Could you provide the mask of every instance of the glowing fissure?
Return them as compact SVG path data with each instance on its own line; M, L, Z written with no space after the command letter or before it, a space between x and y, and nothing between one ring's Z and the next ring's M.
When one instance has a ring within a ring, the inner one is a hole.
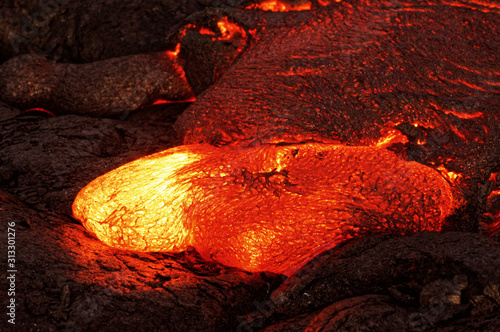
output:
M100 240L113 247L141 251L162 251L179 252L192 245L206 258L251 271L270 271L287 274L292 273L320 251L327 249L348 238L375 233L390 233L403 234L418 231L439 231L444 220L455 208L450 185L437 171L417 163L402 160L392 152L380 147L352 147L330 144L308 143L285 145L263 145L249 148L217 147L202 144L181 146L138 159L101 176L86 186L77 196L73 205L74 216L79 219L88 230L95 233Z
M279 12L296 11L300 11L311 10L313 6L311 1L303 1L299 3L294 4L287 1L273 0L265 0L258 3L253 4L247 7L247 9L258 9L266 11ZM325 0L320 0L316 3L321 6L325 6L329 5L333 1ZM335 0L335 2L340 2L340 0Z
M483 214L484 217L487 217L488 223L482 223L482 225L486 230L486 234L499 236L500 234L500 189L493 190L489 194L486 201L487 210ZM498 172L490 174L489 182L493 183L493 188L500 188L500 177Z
M21 113L26 114L32 112L39 112L47 114L53 117L57 116L52 112L46 109L42 108L30 108L25 110Z
M164 53L166 58L167 58L167 62L171 63L174 70L176 70L178 75L186 84L189 88L189 84L187 80L183 66L180 63L178 57L181 48L181 44L177 43L174 50L169 50ZM195 96L193 91L190 88L185 99L180 101L183 102L195 101ZM157 104L157 100L153 104ZM158 99L162 101L165 99ZM158 102L161 103L163 102Z
M379 147L384 147L389 146L395 143L407 143L408 141L407 137L400 132L399 130L395 129L384 129L385 135L384 135L377 141L376 146Z
M216 23L219 30L220 36L217 36L217 33L205 27L199 27L194 24L189 24L185 25L180 35L181 41L185 36L188 30L195 30L204 35L213 36L212 39L213 41L222 40L229 41L236 37L240 36L244 39L246 39L247 35L244 29L237 24L229 21L227 17L224 17Z

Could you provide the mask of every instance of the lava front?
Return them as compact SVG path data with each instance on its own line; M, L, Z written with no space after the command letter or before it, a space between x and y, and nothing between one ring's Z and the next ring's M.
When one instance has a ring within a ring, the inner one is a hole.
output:
M78 194L73 205L74 216L91 232L108 245L128 250L180 252L193 245L203 257L250 271L269 271L290 275L317 254L349 238L377 233L405 234L420 231L439 231L445 219L455 208L451 187L439 172L418 163L405 161L389 150L375 146L344 146L332 144L306 143L288 145L270 144L244 148L210 146L205 144L180 146L133 161L95 179Z

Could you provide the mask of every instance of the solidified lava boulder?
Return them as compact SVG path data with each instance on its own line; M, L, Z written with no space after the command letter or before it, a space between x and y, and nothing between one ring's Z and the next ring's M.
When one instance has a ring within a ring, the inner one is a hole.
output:
M156 53L136 55L115 58L84 64L74 64L58 63L47 60L42 56L34 55L24 55L11 59L0 66L0 92L4 101L19 108L24 109L39 107L47 109L57 114L75 114L104 117L119 116L126 116L132 111L144 106L150 105L160 99L175 101L180 100L187 100L193 97L192 91L185 79L183 70L178 66L176 57L170 51Z
M176 45L175 49L152 53L123 56L87 63L63 63L47 60L44 56L28 54L15 57L0 65L0 93L3 101L23 110L31 108L45 108L56 114L77 114L101 117L126 117L133 111L152 104L158 101L169 102L193 100L196 95L202 92L218 80L247 47L251 36L243 27L226 16L223 11L214 9L201 12L183 21L183 25L171 31L170 45Z

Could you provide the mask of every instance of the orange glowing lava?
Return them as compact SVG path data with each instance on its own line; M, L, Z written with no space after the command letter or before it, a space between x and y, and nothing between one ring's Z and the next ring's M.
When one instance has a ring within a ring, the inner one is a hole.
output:
M310 1L305 2L301 4L293 5L288 3L284 1L274 0L266 0L259 3L248 6L247 9L260 9L265 11L280 12L293 11L297 11L310 10L312 6Z
M174 50L172 51L168 51L166 52L167 56L171 58L176 61L177 61L177 57L180 52L181 44L179 43L178 42Z
M188 30L197 30L200 34L213 36L217 34L213 31L205 27L197 27L196 25L192 24L186 24L180 34L180 39L184 38Z
M293 4L286 1L274 0L265 0L258 3L252 4L245 8L248 9L258 9L266 11L279 12L296 11L300 11L311 10L313 6L312 1L302 1L301 3L297 3ZM317 4L321 6L327 6L333 2L330 0L318 0ZM336 2L341 2L341 0L333 0Z
M178 55L179 55L181 48L181 44L177 42L175 49L173 50L169 50L164 53L166 58L167 58L168 63L170 63L175 71L177 71L177 75L185 82L186 86L190 87L186 77L185 72L183 67L179 61ZM195 100L195 95L194 93L191 89L187 94L186 98L182 101L186 102ZM155 106L156 102L156 100L154 104Z
M158 99L155 101L150 105L148 106L153 106L167 104L185 103L188 102L193 102L197 99L194 97L192 97L192 98L184 100L177 101L173 101L162 99Z
M441 166L437 167L437 171L438 169L442 174L444 177L453 182L454 181L461 176L461 175L455 172L447 170L442 164Z
M139 251L156 251L179 252L193 245L203 257L250 271L270 271L289 275L317 254L348 238L375 233L390 233L403 234L419 231L439 231L445 219L455 208L450 185L439 172L418 163L405 161L384 148L363 146L357 147L315 143L280 145L272 144L246 148L218 147L202 144L181 146L138 159L97 178L80 191L73 204L73 214L90 231L107 244L114 247Z
M222 20L217 23L217 25L219 29L222 36L219 40L231 40L236 36L240 35L243 39L246 39L247 37L245 30L238 25L234 23L228 21L227 17L224 17Z
M377 141L376 146L379 147L386 147L391 145L395 143L407 143L408 141L407 137L400 132L399 130L390 128L392 129L384 129L383 133L384 135Z
M487 210L483 215L489 217L489 223L482 223L486 230L486 234L493 236L500 236L500 189L496 189L491 191L488 196L486 200L486 204ZM498 180L500 178L498 172L490 174L488 181L493 183L495 188L500 188L500 184Z
M180 35L181 40L186 34L188 30L194 30L198 31L202 35L214 36L211 40L230 40L239 35L246 40L247 35L244 29L237 24L229 21L226 16L216 23L221 36L217 37L215 32L205 27L199 27L193 24L189 24L185 25Z

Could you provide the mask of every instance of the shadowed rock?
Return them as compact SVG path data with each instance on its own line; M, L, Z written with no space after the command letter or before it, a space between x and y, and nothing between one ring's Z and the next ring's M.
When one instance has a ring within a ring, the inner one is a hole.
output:
M500 271L500 248L499 243L472 233L421 233L406 237L394 238L374 237L353 241L344 246L319 255L294 275L290 276L271 296L271 301L260 306L268 310L248 315L246 323L242 323L241 330L247 325L251 327L264 327L262 319L269 317L268 321L279 319L280 323L270 325L265 331L306 331L305 327L315 330L320 329L341 331L357 329L362 326L378 331L394 328L403 331L424 331L434 326L438 330L446 326L459 328L464 325L477 328L481 326L492 330L500 325L500 321L494 314L500 307Z

